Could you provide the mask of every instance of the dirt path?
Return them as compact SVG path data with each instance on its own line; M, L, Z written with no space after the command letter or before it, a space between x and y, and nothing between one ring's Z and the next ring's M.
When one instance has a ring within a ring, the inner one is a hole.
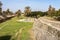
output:
M34 29L33 31L34 26L37 26L35 24L37 23L38 25L37 20L38 19L34 19L34 23L33 26L29 31L30 36L31 40L36 40L34 33Z
M15 34L14 38L16 38L16 40L21 40L20 37L21 39L22 30L23 32L24 28L22 28ZM28 32L30 35L30 40L35 40L34 35L32 29L28 30Z
M22 32L24 28L20 28L18 32L16 32L16 33L12 38L12 40L17 39L15 40L20 40Z
M31 28L29 31L29 32L31 40L35 40L34 34Z

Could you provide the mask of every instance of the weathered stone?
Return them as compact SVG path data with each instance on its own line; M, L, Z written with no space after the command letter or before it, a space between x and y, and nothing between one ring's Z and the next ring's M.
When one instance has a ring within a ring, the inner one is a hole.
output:
M36 40L60 40L60 24L59 26L60 23L58 22L52 21L45 19L41 18L36 21L35 22L33 28L33 30L35 37Z

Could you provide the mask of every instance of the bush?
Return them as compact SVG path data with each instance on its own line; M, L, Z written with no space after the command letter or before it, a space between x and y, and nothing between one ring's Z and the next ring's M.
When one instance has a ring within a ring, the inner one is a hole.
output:
M56 20L60 21L60 17L59 15L56 19Z
M56 20L60 21L60 16L55 17L57 16L52 17Z
M25 16L29 17L40 18L38 17L43 16L47 15L47 12L36 11L32 11L34 12L29 13L26 15Z

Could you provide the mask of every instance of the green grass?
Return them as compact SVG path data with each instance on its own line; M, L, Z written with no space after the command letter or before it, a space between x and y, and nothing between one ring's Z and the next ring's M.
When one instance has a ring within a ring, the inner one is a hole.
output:
M21 40L28 40L29 39L29 35L28 31L31 27L32 28L33 23L29 22L19 22L15 21L17 20L16 16L15 18L11 18L13 19L7 21L0 24L0 27L5 26L1 29L0 30L0 38L2 36L9 35L14 36L16 33L20 28L24 28L23 32L22 30Z
M21 40L30 40L30 34L28 32L30 28L31 30L32 25L31 23L31 25L27 25L22 32Z

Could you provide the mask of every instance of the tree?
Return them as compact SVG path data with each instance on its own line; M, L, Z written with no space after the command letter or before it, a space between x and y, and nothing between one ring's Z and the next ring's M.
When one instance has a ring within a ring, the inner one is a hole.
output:
M14 12L10 11L10 9L7 9L6 11L6 15L13 15L13 13Z
M25 16L29 16L31 14L31 10L29 6L25 7L24 13L25 11Z
M58 16L60 16L60 8L56 13L55 15Z
M52 6L50 4L48 10L48 15L51 16L52 10Z
M0 0L0 15L2 15L2 4Z
M60 16L60 8L58 11L58 15Z
M6 11L6 15L9 15L10 13L10 9L7 9Z
M56 12L55 8L53 8L50 4L48 11L48 15L52 17L53 16L55 16Z
M19 10L16 12L16 16L19 18L21 15L21 11Z
M51 16L55 16L56 12L55 8L52 8L52 9L51 13L52 11Z
M6 17L6 11L3 11L2 15L3 13L3 17L7 18Z

